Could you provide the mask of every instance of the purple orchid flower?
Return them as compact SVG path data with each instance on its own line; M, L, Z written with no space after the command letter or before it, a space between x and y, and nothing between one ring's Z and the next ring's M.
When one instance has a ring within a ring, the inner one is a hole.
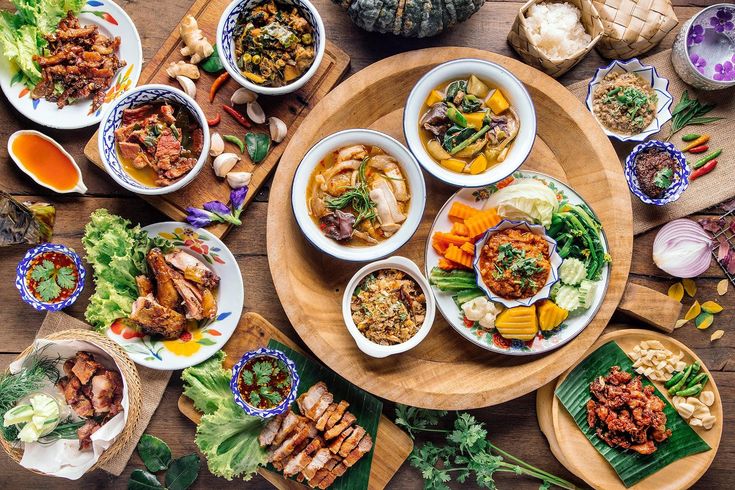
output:
M707 64L707 60L704 58L694 53L693 52L690 56L690 60L692 64L700 73L704 74L704 68Z
M721 81L731 81L735 80L735 64L730 61L726 61L723 63L719 63L715 65L715 69L714 80Z
M710 25L714 28L716 32L721 33L725 31L729 31L735 29L735 24L732 22L733 18L733 14L729 10L723 9L719 9L716 14L716 15L710 18Z
M232 214L234 217L239 219L239 217L243 210L244 206L245 198L248 192L248 185L240 188L232 190L230 196L230 201L232 208Z
M699 25L694 25L690 31L687 37L688 46L690 47L694 44L698 44L702 42L704 38L704 30L703 26Z

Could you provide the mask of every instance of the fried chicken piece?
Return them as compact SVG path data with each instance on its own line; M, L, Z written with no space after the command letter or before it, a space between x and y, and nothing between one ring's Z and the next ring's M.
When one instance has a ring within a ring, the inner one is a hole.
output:
M145 333L153 336L157 336L167 339L175 339L179 338L186 328L186 320L184 316L172 309L159 304L151 295L144 297L139 297L133 304L131 314L129 318L139 324Z
M191 281L209 289L214 289L218 287L220 281L220 277L199 260L195 257L177 248L176 250L165 255L165 260L172 266L183 274L185 279Z
M147 262L154 275L156 282L156 298L159 304L167 308L174 309L180 307L181 299L174 284L174 277L175 271L166 263L161 250L157 248L152 248L147 255Z

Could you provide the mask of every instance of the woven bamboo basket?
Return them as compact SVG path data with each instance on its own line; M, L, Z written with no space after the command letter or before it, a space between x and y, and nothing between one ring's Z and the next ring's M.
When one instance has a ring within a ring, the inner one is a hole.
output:
M528 0L520 9L507 38L508 42L526 63L543 71L554 78L561 76L577 64L593 48L603 35L603 26L598 12L594 5L592 0L566 0L572 4L579 8L581 13L581 21L586 31L592 38L589 44L570 57L563 60L550 59L533 43L527 29L526 14L529 8L534 4L550 0Z
M673 29L678 25L678 20L672 7L671 0L591 0L600 15L604 30L604 34L595 48L603 57L615 59L625 59L638 56L648 51L654 47Z
M102 454L94 466L86 472L90 473L115 457L130 441L134 434L139 419L142 404L141 391L141 381L135 365L119 345L101 334L89 330L71 329L50 334L42 338L49 340L68 340L85 341L97 346L115 360L127 385L128 403L128 409L126 425L113 443ZM20 462L23 454L23 449L12 445L0 437L0 443L7 454L16 462ZM20 354L18 358L28 355L33 348L32 344Z

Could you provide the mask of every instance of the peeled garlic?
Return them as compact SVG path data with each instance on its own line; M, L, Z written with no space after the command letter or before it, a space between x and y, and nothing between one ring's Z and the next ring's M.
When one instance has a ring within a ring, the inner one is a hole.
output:
M247 103L246 111L247 115L253 122L257 124L261 124L265 123L266 119L265 113L259 103L255 101Z
M240 160L239 156L233 153L223 153L216 157L213 163L213 166L216 176L221 177L225 177L236 164Z
M283 121L276 117L268 117L270 135L273 142L280 143L286 137L287 133L287 126Z
M241 105L253 102L255 102L257 98L257 94L245 88L239 88L232 94L231 99L231 103L234 105Z
M196 94L196 87L194 82L190 78L180 75L175 77L177 81L178 81L182 88L184 92L192 98L195 98Z
M211 134L210 150L209 152L210 156L216 157L223 153L225 147L223 139L219 133L215 132Z
M227 184L233 189L238 189L247 186L250 182L252 177L252 173L248 172L229 172L226 176Z
M709 391L703 391L700 395L700 399L706 406L711 407L715 401L715 397L713 392L708 390Z

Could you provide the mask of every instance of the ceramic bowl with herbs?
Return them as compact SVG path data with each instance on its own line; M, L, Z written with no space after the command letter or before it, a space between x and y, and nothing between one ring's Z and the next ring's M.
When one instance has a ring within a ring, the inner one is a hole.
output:
M15 285L24 301L38 311L58 311L71 305L76 301L84 287L86 272L81 259L78 254L71 249L60 244L44 243L28 251L17 266Z
M676 201L688 186L690 171L684 156L673 144L655 140L651 140L636 146L626 159L624 171L631 192L643 202L647 204L661 206Z
M643 141L650 136L659 132L665 123L672 119L671 106L673 98L668 89L669 81L659 75L653 66L643 65L637 58L626 61L613 61L610 65L598 69L589 84L585 102L608 136L623 141Z
M232 370L232 375L230 386L236 404L242 408L248 415L264 418L268 418L285 412L296 398L300 378L295 363L281 351L267 348L262 348L245 353Z

